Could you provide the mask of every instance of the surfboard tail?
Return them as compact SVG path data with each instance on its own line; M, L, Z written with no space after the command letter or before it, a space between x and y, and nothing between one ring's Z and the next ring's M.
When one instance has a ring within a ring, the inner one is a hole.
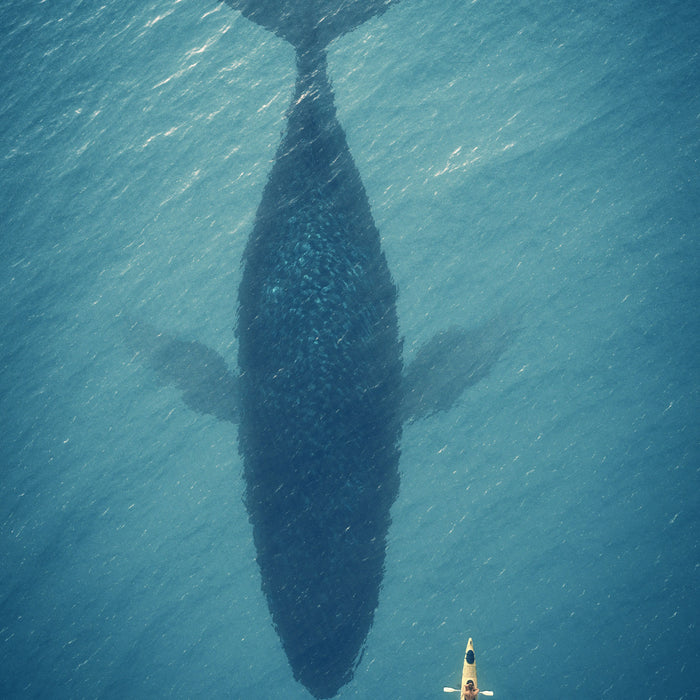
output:
M334 39L356 28L369 19L382 14L392 6L396 5L401 0L220 0L241 13L247 18L283 38L295 47L298 53L312 47L323 49Z

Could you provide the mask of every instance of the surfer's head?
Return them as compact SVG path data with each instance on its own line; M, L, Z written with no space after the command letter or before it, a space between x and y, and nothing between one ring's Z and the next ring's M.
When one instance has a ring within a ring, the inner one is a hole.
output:
M473 680L470 679L465 682L463 691L462 696L468 700L475 700L479 694L479 690L475 686Z

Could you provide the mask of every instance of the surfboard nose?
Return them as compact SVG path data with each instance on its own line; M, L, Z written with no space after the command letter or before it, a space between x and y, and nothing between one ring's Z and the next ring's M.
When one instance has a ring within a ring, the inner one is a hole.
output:
M475 665L475 654L474 649L473 642L472 638L469 638L465 655L465 661L470 665Z

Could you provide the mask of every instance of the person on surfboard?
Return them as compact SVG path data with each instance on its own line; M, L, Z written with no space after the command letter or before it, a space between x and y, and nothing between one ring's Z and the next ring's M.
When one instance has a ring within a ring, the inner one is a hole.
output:
M474 682L470 679L465 683L464 688L462 695L465 700L475 700L479 693L479 689L474 686Z

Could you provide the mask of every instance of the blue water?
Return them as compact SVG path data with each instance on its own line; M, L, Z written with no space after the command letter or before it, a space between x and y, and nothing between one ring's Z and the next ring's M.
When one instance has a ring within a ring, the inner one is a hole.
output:
M338 698L438 698L444 685L457 685L466 637L476 640L480 684L503 698L692 698L700 682L700 503L699 290L700 10L696 3L551 3L409 0L332 44L328 62L341 124L364 182L399 295L398 310L407 364L421 344L451 324L475 328L495 317L508 319L514 339L491 371L450 410L404 427L401 492L393 508L383 590L362 660ZM161 385L123 340L124 321L134 317L214 349L236 367L235 316L241 257L279 140L295 77L293 51L283 42L215 1L88 3L78 0L26 3L15 1L0 6L1 289L0 696L9 698L310 697L293 679L261 593L234 426L189 411L175 388Z

